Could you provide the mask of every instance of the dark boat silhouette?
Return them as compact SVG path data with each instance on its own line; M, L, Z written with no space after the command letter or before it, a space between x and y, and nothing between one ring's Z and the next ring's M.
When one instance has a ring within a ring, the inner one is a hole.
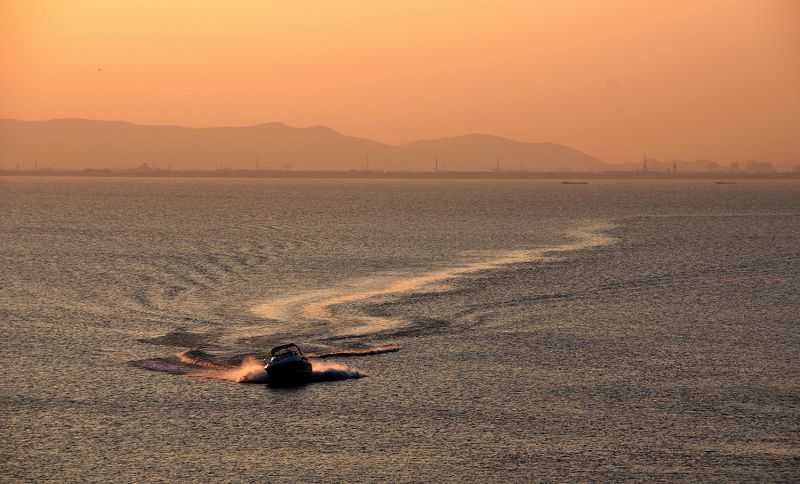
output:
M309 359L303 354L298 346L292 343L274 347L271 351L271 357L265 369L271 380L284 381L289 381L300 380L310 375L312 371L312 365Z

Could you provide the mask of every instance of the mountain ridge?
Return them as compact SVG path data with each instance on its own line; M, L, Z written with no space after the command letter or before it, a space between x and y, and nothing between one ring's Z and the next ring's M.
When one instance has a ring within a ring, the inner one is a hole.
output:
M105 168L131 168L142 164L175 169L211 169L222 168L245 169L342 170L430 171L436 168L454 171L488 171L496 169L499 160L501 170L542 171L590 171L607 169L609 165L603 161L570 147L549 142L529 143L484 133L469 133L443 138L423 139L395 145L344 134L326 126L295 127L277 121L245 126L189 127L173 125L149 125L113 120L90 120L76 117L30 121L0 118L0 166L10 167L23 162L62 169Z

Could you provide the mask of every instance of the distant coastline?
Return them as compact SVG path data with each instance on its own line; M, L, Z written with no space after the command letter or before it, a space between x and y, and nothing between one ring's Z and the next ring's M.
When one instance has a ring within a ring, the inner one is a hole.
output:
M374 171L356 170L346 171L238 170L230 169L208 170L179 170L99 169L65 170L44 169L34 170L0 170L1 177L111 177L134 178L261 178L284 179L299 178L322 179L328 178L335 179L472 179L589 180L780 180L800 180L800 172L745 173L715 172L696 172L692 173L615 171L599 172L560 172L478 171Z
M436 139L427 139L396 145L345 135L325 126L298 128L277 122L240 127L193 128L134 124L125 122L70 119L27 121L0 119L0 170L43 173L48 170L70 176L75 172L94 177L110 172L115 176L294 177L423 178L544 178L570 176L606 177L677 178L728 174L735 176L800 172L800 159L659 160L644 153L641 161L614 163L605 161L572 147L550 142L523 142L489 134L471 133Z

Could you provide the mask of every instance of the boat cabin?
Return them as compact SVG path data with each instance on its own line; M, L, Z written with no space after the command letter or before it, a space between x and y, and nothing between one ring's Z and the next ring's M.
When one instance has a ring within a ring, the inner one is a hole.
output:
M293 343L287 344L275 347L271 350L271 354L272 358L277 358L286 356L294 354L302 356L302 352L297 345Z

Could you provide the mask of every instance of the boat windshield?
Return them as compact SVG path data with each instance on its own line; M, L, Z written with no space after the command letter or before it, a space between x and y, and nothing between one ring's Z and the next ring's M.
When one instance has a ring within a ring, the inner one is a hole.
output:
M273 357L281 357L293 354L301 354L301 353L298 347L294 345L286 345L288 346L278 347L273 349L271 353Z

